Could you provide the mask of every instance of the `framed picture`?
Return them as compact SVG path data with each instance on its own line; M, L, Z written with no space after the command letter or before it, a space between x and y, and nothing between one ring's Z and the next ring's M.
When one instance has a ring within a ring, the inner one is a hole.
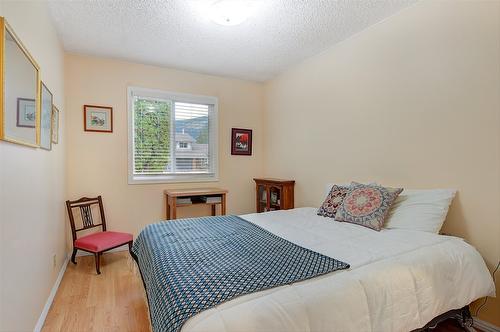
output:
M53 101L53 97L52 93L48 90L47 86L41 81L41 89L40 93L41 99L41 106L40 139L40 147L47 150L52 150L52 117Z
M52 113L52 143L57 144L58 144L59 138L59 111L57 107L55 106L53 106Z
M232 132L231 155L252 155L252 130L248 129L232 128Z
M35 128L36 120L36 104L35 99L21 98L17 98L17 127Z
M84 105L84 130L91 132L98 132L113 133L113 111L112 107L101 106L89 105Z

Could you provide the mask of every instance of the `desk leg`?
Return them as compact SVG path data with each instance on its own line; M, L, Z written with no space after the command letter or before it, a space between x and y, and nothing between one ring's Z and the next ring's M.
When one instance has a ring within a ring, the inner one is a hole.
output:
M221 211L221 215L226 215L226 194L223 194L222 197Z
M171 207L170 205L171 215L171 219L174 220L176 219L176 198L174 197L171 201Z
M212 216L216 216L216 206L217 205L213 204L211 206L211 214Z
M167 194L166 196L166 220L169 220L170 218L170 198Z

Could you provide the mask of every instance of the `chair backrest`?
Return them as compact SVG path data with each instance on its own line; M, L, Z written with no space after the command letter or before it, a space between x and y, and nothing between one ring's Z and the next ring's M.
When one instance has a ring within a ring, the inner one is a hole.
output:
M103 231L106 231L106 224L105 217L101 195L94 198L90 198L84 197L74 201L66 200L66 205L70 221L73 239L74 242L77 238L77 232L101 226ZM75 219L73 213L73 209L79 208L81 216L82 224L81 228L76 228L75 223ZM99 207L100 221L99 225L94 223L94 219L92 213L92 205L96 205L96 203Z

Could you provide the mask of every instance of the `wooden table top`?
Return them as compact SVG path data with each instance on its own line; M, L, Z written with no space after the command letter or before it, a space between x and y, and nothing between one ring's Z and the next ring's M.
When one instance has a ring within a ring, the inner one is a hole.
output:
M228 192L226 189L214 188L189 188L187 189L168 189L164 190L164 194L170 196L170 197L193 196L200 195L200 196L204 195L208 195L225 194Z
M278 183L291 183L289 184L295 183L295 180L284 179L276 178L254 178L254 181L259 182L263 182Z

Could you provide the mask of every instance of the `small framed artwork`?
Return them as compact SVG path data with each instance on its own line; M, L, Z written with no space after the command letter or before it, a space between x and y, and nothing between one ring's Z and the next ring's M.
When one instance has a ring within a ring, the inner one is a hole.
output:
M52 113L52 143L57 144L58 144L59 138L59 111L57 107L55 106L53 106Z
M40 147L46 150L52 150L52 119L53 99L53 95L47 87L42 81L40 94L41 98L41 111L40 134Z
M112 107L89 105L84 105L84 130L91 132L96 132L113 133L113 111Z
M35 128L36 118L36 108L35 99L21 98L17 98L17 127Z
M252 155L252 130L248 129L232 128L232 132L231 155Z

